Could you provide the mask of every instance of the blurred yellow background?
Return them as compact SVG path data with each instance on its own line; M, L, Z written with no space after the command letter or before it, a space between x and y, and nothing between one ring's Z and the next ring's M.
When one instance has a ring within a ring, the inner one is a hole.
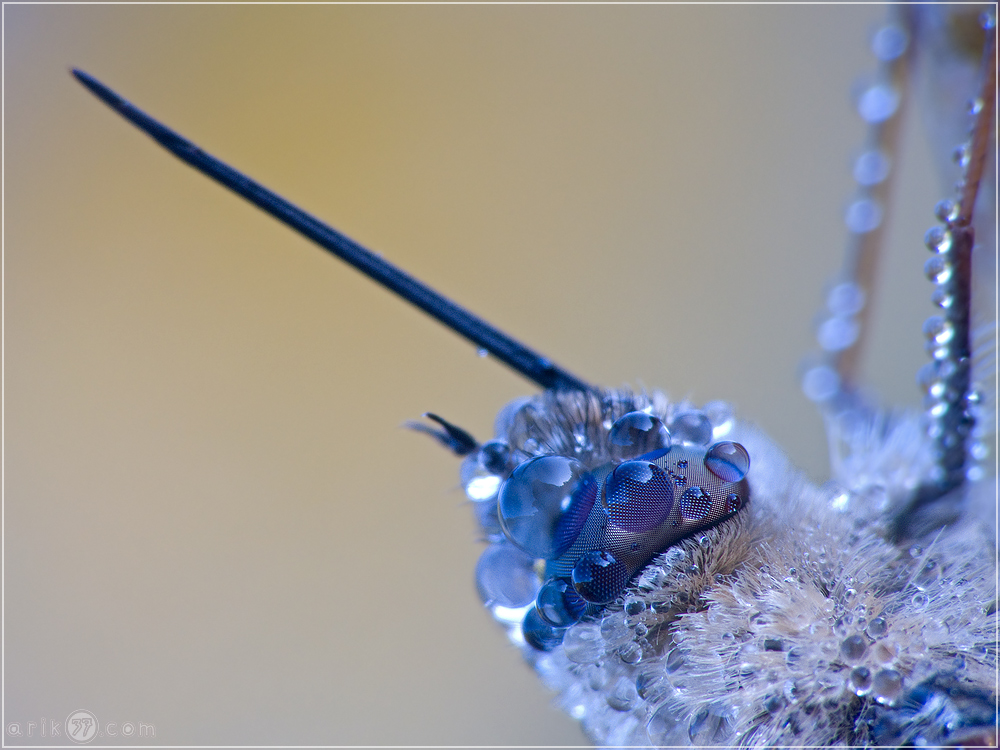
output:
M479 604L471 578L480 545L457 481L458 460L400 423L433 410L485 439L499 406L534 387L163 152L84 91L66 71L78 65L197 142L593 383L655 387L699 402L724 397L773 436L818 481L826 478L822 422L797 388L797 363L813 348L811 323L845 244L840 214L851 193L850 162L865 133L849 100L853 80L875 68L867 43L885 8L869 6L6 6L5 13L5 721L21 726L86 708L103 722L152 724L160 744L577 744L585 741ZM913 119L868 372L886 400L916 404L915 372L924 361L919 322L931 311L921 239L938 196ZM47 744L38 731L10 742Z

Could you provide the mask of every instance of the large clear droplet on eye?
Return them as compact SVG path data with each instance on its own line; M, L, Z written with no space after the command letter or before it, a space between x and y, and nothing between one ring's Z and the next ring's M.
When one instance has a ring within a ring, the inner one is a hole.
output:
M679 442L696 445L707 445L712 438L713 432L712 424L706 415L699 411L687 411L677 415L670 421L669 430L671 435L675 442Z
M644 454L669 448L671 444L670 434L659 418L644 412L637 411L626 414L613 423L609 435L609 441L612 457L618 460L625 460L638 457Z
M629 573L626 565L607 551L593 550L579 559L572 571L572 584L583 599L598 604L607 603L615 599L628 583Z
M522 463L502 485L498 500L498 511L503 532L515 545L534 557L548 559L558 556L566 548L560 549L566 539L557 539L556 525L564 511L568 508L583 472L582 466L578 461L560 456L541 456Z
M536 601L536 607L542 619L555 627L567 627L578 621L586 610L587 603L580 596L573 587L571 582L560 578L553 578L546 582L539 590Z
M673 507L674 495L671 481L660 467L646 460L625 461L617 466L608 476L605 483L604 506L608 513L609 523L621 529L635 533L648 531L662 524L669 516Z
M749 469L750 459L746 449L738 443L725 441L717 443L710 448L706 454L704 461L706 468L713 474L724 481L733 483L741 481L746 475Z
M682 494L680 500L680 509L682 517L687 520L699 521L704 519L707 515L712 506L712 499L706 491L700 486L694 486L685 490Z
M562 555L576 540L586 524L600 489L600 484L590 473L580 479L567 507L555 522L552 535L553 539L553 550L549 559L553 559Z
M475 578L479 595L487 606L499 606L509 608L517 608L526 606L534 599L539 589L538 577L533 570L533 559L511 545L504 542L499 544L491 544L482 553L476 566Z

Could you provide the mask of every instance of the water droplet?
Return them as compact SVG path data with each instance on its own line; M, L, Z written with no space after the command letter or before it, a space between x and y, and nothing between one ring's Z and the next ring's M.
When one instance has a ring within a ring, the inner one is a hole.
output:
M912 597L911 602L912 606L918 610L922 610L928 605L929 599L927 595L921 592L916 594Z
M557 539L554 532L557 521L569 505L583 472L583 467L578 461L560 456L542 456L527 461L518 466L501 487L498 503L499 515L504 532L513 543L534 557L550 559L562 554L573 540Z
M643 654L642 647L637 643L633 641L626 643L618 649L618 653L619 657L623 663L633 665L641 661Z
M988 31L996 27L996 19L995 10L986 10L981 13L979 17L979 21L981 28Z
M742 498L738 494L732 493L727 496L726 503L726 513L731 514L737 512L742 508L743 504Z
M958 204L954 201L949 199L945 199L938 202L935 206L934 212L936 217L941 221L946 223L952 221L958 217ZM940 252L936 247L932 248L928 242L929 248L936 252ZM942 227L942 232L945 230Z
M562 642L565 630L555 628L544 621L536 608L532 607L526 615L522 627L522 632L525 642L537 650L542 651L551 651Z
M782 709L785 704L783 696L777 695L771 695L766 697L763 704L766 711L771 714L777 714Z
M906 51L909 40L908 33L897 25L886 25L877 31L872 42L872 51L879 60L887 62L897 59Z
M645 454L671 448L671 436L659 418L644 412L637 411L626 414L613 423L608 436L612 457L618 460L625 460L635 458Z
M828 352L840 351L848 348L857 340L860 330L859 324L853 317L841 316L834 316L824 321L819 327L817 333L817 340L821 348Z
M876 673L872 680L871 690L873 695L879 703L891 705L902 695L902 686L903 680L902 676L898 671L891 669L884 669Z
M900 95L890 84L877 84L864 91L859 99L857 107L859 115L868 123L877 123L885 121L895 113L900 101Z
M636 679L636 689L639 696L648 703L655 703L661 700L670 692L670 686L664 675L658 672L641 673Z
M924 271L927 278L933 282L939 284L945 284L950 280L952 273L952 266L945 256L939 255L934 255L925 262Z
M800 668L800 663L804 654L803 649L797 647L793 647L786 653L786 665L791 669L795 669Z
M953 162L963 169L968 166L970 149L968 143L957 145L952 153L952 158Z
M873 199L861 199L850 204L845 214L844 221L850 231L857 234L864 234L872 231L880 225L882 220L882 210L879 204Z
M632 638L632 632L619 613L611 613L601 621L600 632L607 644L611 648L616 648Z
M627 584L629 576L627 566L622 562L617 560L609 551L593 550L580 558L572 570L572 582L578 593L587 601L600 604L608 603L617 597Z
M866 631L869 637L876 639L883 637L887 633L888 629L887 621L881 617L875 617L869 624Z
M704 413L697 411L688 411L677 414L671 421L669 427L670 434L675 441L696 445L707 445L712 438L713 432L712 424Z
M721 400L717 400L706 403L703 408L703 412L708 418L713 427L713 438L717 440L722 438L731 431L734 425L734 421L733 410L730 404Z
M717 705L712 705L696 713L690 722L688 729L689 739L697 746L708 746L726 744L728 739L732 734L733 728L723 706Z
M741 481L749 471L750 463L750 458L745 448L739 443L724 441L715 444L707 451L704 461L706 468L713 474L723 481L732 483Z
M554 578L549 580L542 586L537 595L536 606L542 619L555 627L567 627L580 619L585 611L587 604L577 593L570 582L565 579Z
M840 645L840 652L849 663L855 663L863 658L867 651L868 646L864 638L860 635L854 634L844 639Z
M952 246L952 236L950 231L939 225L935 225L926 232L924 238L925 245L931 252L940 254L948 252ZM944 201L938 204L939 208L944 203L952 205L950 201Z
M938 580L940 573L937 563L934 559L930 559L924 565L915 577L914 582L918 588L925 589L930 586Z
M476 566L475 577L479 596L487 606L500 606L510 608L524 607L534 599L539 589L538 577L533 568L533 559L521 551L506 543L490 544L482 553Z
M667 655L664 665L665 668L668 673L675 673L685 662L684 653L678 648L673 648Z
M510 457L510 447L506 442L499 440L491 440L484 443L481 447L479 453L479 460L482 466L488 471L494 474L501 474L506 470Z
M487 349L483 348L479 348L476 353L478 357L483 358L487 357L489 353Z
M890 158L879 150L871 150L863 153L856 159L853 170L854 179L861 185L870 186L880 183L888 176L891 166Z
M617 711L629 711L636 703L638 699L635 685L633 681L625 677L621 677L616 682L613 688L606 696L606 703L613 709Z
M599 632L594 628L577 626L569 629L565 634L563 644L565 653L568 659L579 664L591 664L597 661L604 653L603 644Z
M802 389L807 398L814 402L824 402L835 396L840 390L840 378L834 369L826 365L820 365L807 370L802 379Z
M700 486L694 486L685 490L681 497L679 502L681 513L684 519L698 521L703 520L712 507L712 499Z
M865 294L859 285L853 282L844 282L836 285L830 290L827 296L827 306L831 314L839 316L852 315L862 310L865 303Z
M481 502L492 500L496 495L501 483L501 477L491 474L480 474L472 477L465 485L465 491L468 498L475 502Z
M640 615L646 610L646 605L644 601L637 597L630 597L625 600L623 608L626 615L632 617Z
M784 648L783 642L778 638L765 638L763 641L762 646L765 651L781 652Z
M941 308L946 310L951 308L955 299L947 288L937 287L932 291L931 298L932 303Z
M673 486L665 472L658 465L642 460L632 460L619 464L607 477L602 500L607 511L610 525L635 533L645 532L660 526L669 516L673 508L674 498Z
M859 666L852 670L849 677L851 688L857 695L861 696L867 693L871 686L871 672L867 667Z

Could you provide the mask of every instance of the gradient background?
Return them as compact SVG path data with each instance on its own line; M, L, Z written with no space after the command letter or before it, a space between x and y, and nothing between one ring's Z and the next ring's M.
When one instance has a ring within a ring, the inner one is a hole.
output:
M22 725L87 708L103 722L154 724L158 743L555 744L585 741L479 604L471 579L480 544L456 483L458 461L400 423L431 409L485 439L497 408L534 387L159 150L86 93L66 72L79 65L196 141L590 381L661 388L698 402L724 397L773 436L816 479L826 478L822 424L796 385L798 362L813 347L811 325L845 242L840 216L851 192L850 163L864 135L849 98L854 80L875 67L866 47L882 7L7 6L5 11L5 721ZM918 403L913 373L925 361L919 324L930 311L922 238L939 195L912 117L896 216L868 372L887 401Z

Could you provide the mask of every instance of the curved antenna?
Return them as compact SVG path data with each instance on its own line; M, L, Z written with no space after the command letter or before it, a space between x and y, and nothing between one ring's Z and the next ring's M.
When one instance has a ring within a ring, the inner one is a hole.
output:
M241 196L439 321L544 389L586 391L592 389L588 384L550 361L336 230L200 148L133 105L86 72L74 68L71 72L88 90L178 158Z

